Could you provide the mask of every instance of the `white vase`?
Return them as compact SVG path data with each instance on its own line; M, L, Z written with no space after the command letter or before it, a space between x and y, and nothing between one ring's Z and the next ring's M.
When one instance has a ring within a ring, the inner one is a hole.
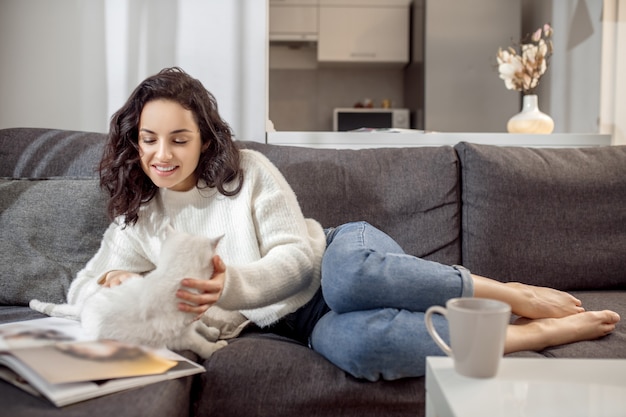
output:
M507 124L507 129L509 133L523 133L544 134L548 134L552 132L554 128L554 121L550 116L540 111L538 107L538 100L537 95L524 95L523 100L522 111L512 117Z

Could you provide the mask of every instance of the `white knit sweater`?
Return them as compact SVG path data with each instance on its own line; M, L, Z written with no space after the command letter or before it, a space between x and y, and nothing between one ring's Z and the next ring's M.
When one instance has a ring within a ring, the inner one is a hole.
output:
M98 288L97 280L110 270L124 270L143 274L153 269L158 258L166 226L170 224L179 231L209 236L225 235L216 249L227 267L224 290L216 306L225 310L238 311L259 326L266 326L304 305L319 288L321 259L326 245L323 229L316 221L304 218L294 193L278 169L263 154L250 150L242 150L243 187L237 195L230 197L223 196L212 188L195 188L186 192L177 192L161 188L155 197L140 209L138 222L125 228L114 222L105 233L99 251L77 275L68 292L68 303L79 306Z

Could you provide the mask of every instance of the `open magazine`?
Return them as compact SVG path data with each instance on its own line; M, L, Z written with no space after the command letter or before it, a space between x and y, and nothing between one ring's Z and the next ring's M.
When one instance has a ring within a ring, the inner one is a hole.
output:
M58 407L128 389L195 374L206 371L203 367L167 349L156 350L109 340L90 340L85 335L78 321L49 317L40 319L18 322L0 325L0 378L5 380L36 396L43 396Z

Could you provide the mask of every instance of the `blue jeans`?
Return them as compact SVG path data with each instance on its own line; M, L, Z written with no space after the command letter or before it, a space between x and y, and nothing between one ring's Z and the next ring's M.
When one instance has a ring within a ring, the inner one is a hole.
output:
M356 377L374 381L381 379L391 380L400 378L423 376L425 372L425 356L443 355L427 332L424 322L424 311L432 305L444 305L449 298L473 296L473 281L468 271L461 267L453 267L407 255L391 237L364 222L344 224L326 234L328 245L322 263L322 290L324 298L331 311L327 313L315 324L310 339L311 347L337 366ZM436 329L443 335L447 335L447 322L436 314L433 318Z

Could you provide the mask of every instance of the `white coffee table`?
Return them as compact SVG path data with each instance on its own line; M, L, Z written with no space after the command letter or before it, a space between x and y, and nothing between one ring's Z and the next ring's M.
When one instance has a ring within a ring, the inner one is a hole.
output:
M626 416L626 360L584 359L514 358L503 358L497 376L490 379L478 379L461 376L454 371L452 359L445 357L428 357L426 376L426 417L493 417L497 416L516 417L622 417Z

